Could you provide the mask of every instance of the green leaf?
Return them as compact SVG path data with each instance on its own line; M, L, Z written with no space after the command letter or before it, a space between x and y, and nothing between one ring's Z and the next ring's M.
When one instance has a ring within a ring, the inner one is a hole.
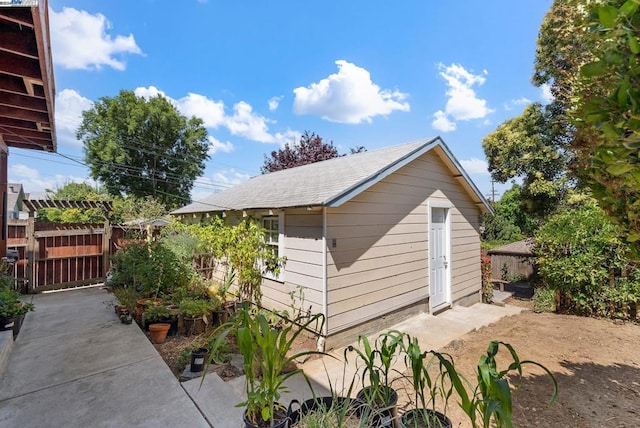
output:
M638 232L634 232L636 233L630 233L626 238L628 242L637 242L639 239L640 241L640 233Z
M598 7L598 13L599 21L604 27L609 28L613 28L617 19L619 12L617 8L613 6L608 5L606 6L602 6Z
M632 53L635 54L639 54L640 52L640 44L636 35L631 31L629 31L628 34L628 41L629 47Z
M634 169L635 168L631 165L627 163L620 163L618 164L614 164L607 167L606 170L609 174L616 176L619 176L629 172L630 171Z
M593 77L597 77L602 75L606 72L607 68L607 63L604 61L596 61L594 62L588 63L582 66L580 70L582 75L589 78Z
M629 16L635 13L640 5L640 0L627 0L620 8L619 13L625 16ZM636 53L638 52L633 52Z

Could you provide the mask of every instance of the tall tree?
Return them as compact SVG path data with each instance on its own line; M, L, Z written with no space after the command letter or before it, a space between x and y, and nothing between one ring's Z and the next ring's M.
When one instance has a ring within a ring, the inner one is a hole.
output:
M138 97L131 91L121 91L118 96L100 98L91 108L83 113L82 122L77 132L77 138L83 141L86 161L90 167L91 176L103 183L110 194L143 197L150 196L160 201L168 208L180 206L189 201L189 195L196 178L202 174L205 167L204 162L208 157L207 133L201 119L184 117L166 98L159 96L148 99Z
M595 42L592 61L583 65L575 97L576 103L573 113L574 122L580 128L573 146L580 152L579 176L592 190L601 207L620 225L624 235L629 242L640 243L640 2L636 0L608 0L591 5L589 18L583 29ZM640 246L635 245L636 251L640 252Z
M506 121L483 139L483 148L489 163L489 170L494 180L503 183L518 178L522 179L521 197L526 212L539 218L546 218L566 195L568 183L565 175L567 159L562 138L558 137L563 131L556 126L552 113L539 103L535 103L526 107L521 115Z
M44 208L37 211L38 221L65 223L102 223L108 213L104 213L101 209L97 208L82 209L78 208L68 208L64 209L56 208ZM76 201L110 201L110 196L98 188L95 188L86 183L69 182L64 185L53 190L49 188L47 191L48 197L53 200Z
M337 149L332 142L327 143L318 135L305 131L298 143L292 144L286 143L282 148L277 151L272 151L269 158L266 154L264 158L264 163L261 169L262 174L268 173L335 158L340 156ZM357 153L365 151L364 147L360 147L352 149L352 153Z

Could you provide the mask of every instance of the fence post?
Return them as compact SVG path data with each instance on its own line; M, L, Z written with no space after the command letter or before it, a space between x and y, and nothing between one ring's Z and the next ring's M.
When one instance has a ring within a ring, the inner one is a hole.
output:
M35 233L35 212L30 209L26 230L27 245L26 250L27 265L25 268L25 275L27 279L27 292L34 292L37 285L35 281L36 277L35 271L36 267L35 244L36 240Z
M104 226L104 230L102 238L103 264L102 276L106 279L107 272L110 270L110 256L112 233L112 229L108 218L105 218Z

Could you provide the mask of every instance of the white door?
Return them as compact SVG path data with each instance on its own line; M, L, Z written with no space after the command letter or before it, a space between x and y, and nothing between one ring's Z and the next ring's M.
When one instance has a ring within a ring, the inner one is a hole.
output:
M432 310L437 308L447 303L448 291L447 285L448 279L448 273L447 246L448 244L446 223L447 209L443 208L432 208L429 240L430 268L430 300Z

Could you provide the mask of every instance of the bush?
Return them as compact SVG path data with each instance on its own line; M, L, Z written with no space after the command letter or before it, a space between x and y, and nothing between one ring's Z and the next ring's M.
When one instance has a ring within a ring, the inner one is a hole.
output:
M533 297L533 307L534 311L538 313L545 312L555 312L555 292L545 287L539 287L535 289Z
M534 251L537 257L539 275L550 290L560 292L561 309L583 315L630 319L634 319L636 315L636 306L640 296L640 274L637 263L632 260L629 249L619 237L619 229L607 219L605 213L593 202L587 202L582 207L569 209L551 218L536 234Z

